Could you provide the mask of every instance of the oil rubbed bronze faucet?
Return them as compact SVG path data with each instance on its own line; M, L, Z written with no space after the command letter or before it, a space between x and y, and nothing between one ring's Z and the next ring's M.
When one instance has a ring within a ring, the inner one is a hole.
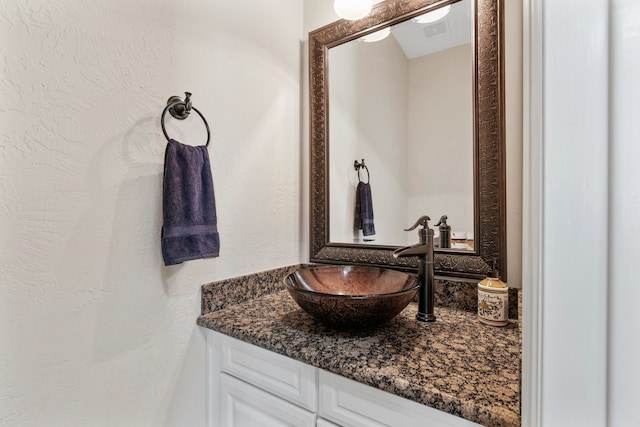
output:
M436 319L434 312L434 230L429 227L428 222L431 218L425 215L419 218L413 226L405 231L410 231L422 226L419 230L419 243L414 245L397 249L393 253L394 258L413 256L418 256L418 279L420 284L419 293L417 320L424 322L434 322Z

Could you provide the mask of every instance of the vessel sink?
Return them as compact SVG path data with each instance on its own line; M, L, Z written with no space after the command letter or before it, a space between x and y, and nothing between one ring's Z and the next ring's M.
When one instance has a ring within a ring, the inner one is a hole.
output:
M297 304L310 315L320 321L331 326L344 327L368 327L375 326L390 320L403 310L418 292L419 284L415 276L405 273L388 269L358 266L312 266L299 269L284 277L284 285Z

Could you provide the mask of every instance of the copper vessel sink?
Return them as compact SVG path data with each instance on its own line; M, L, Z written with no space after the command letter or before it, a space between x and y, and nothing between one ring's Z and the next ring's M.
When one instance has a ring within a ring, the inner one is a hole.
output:
M391 319L401 312L415 296L419 288L419 284L415 276L389 269L355 266L313 266L298 269L284 278L284 283L291 296L302 309L318 320L328 325L342 327L368 327L378 325Z

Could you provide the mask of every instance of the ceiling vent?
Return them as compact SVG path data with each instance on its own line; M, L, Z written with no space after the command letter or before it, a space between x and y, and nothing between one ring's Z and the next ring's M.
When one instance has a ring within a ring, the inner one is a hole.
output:
M447 34L449 33L449 29L447 24L447 20L443 20L432 24L426 25L423 28L423 33L427 39Z

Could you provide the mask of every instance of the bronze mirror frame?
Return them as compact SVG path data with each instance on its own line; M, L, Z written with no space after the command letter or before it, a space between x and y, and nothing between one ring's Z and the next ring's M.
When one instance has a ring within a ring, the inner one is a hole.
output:
M502 277L506 277L506 188L504 110L503 0L471 0L474 7L474 155L474 251L464 251L436 248L434 259L435 275L477 279L486 276L493 260ZM329 109L328 88L328 49L388 26L393 25L455 1L429 0L387 0L377 4L367 17L356 21L340 20L309 33L310 127L310 261L320 263L370 265L406 270L418 269L415 257L394 259L391 252L398 247L389 246L337 243L329 243L328 113ZM436 220L441 213L423 212Z

